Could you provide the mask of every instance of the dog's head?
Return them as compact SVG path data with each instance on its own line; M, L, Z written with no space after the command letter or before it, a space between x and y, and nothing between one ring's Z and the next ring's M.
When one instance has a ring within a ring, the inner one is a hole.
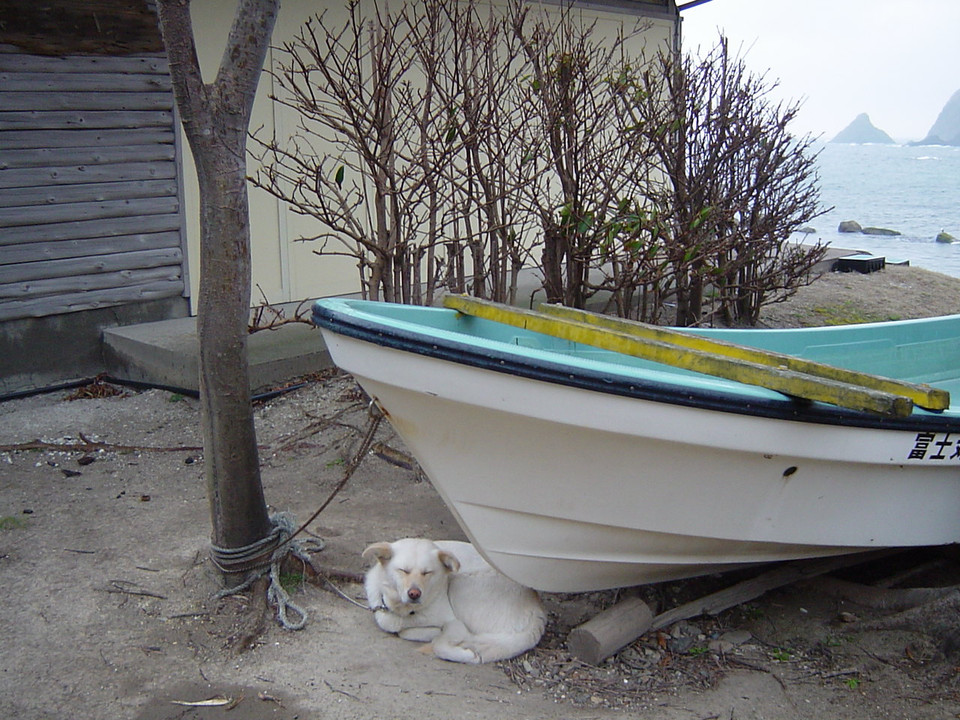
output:
M389 543L383 542L371 545L362 552L365 560L380 567L383 586L380 590L386 603L391 610L396 610L393 605L398 604L409 612L413 612L412 606L429 604L435 596L445 592L448 574L459 570L460 563L452 553L443 550L430 540L408 538Z

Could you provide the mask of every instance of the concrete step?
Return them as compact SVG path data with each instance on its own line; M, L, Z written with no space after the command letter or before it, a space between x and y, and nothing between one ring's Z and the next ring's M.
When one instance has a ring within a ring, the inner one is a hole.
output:
M197 393L199 382L198 345L196 317L189 317L107 329L103 332L104 357L108 375L118 379L192 393ZM265 330L250 335L248 341L251 387L254 392L285 383L293 378L329 368L333 365L319 330L303 323L291 323L272 330Z

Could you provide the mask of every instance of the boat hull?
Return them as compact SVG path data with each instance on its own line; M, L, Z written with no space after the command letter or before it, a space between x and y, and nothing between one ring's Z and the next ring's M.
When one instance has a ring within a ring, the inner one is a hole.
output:
M780 419L626 396L527 377L388 346L326 328L323 334L335 363L352 374L382 407L470 538L495 567L518 582L542 591L570 592L636 585L720 571L755 563L842 554L877 548L945 544L960 541L960 458L917 458L920 430L905 425L896 429ZM933 442L950 443L949 432L933 433Z

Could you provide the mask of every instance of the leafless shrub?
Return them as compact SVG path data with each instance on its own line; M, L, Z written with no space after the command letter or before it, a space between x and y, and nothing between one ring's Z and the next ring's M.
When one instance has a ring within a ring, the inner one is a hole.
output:
M689 326L704 321L706 293L716 293L716 312L727 322L757 323L761 305L784 298L809 281L809 271L824 253L824 246L801 247L789 240L792 233L821 213L812 137L797 138L788 130L800 107L796 104L772 103L770 93L775 86L747 70L742 58L732 57L723 38L700 60L663 54L636 75L630 86L633 101L630 105L637 142L651 146L665 179L650 184L648 199L656 213L657 250L670 266L671 294L677 305L676 323Z
M612 37L599 35L594 24L585 22L570 10L555 18L514 16L513 34L520 39L530 70L518 102L527 109L523 131L526 142L524 161L533 168L533 181L522 186L530 213L536 216L542 230L541 266L547 300L581 308L600 287L593 285L592 276L605 261L621 262L609 245L612 236L622 231L622 215L632 199L645 191L636 181L649 165L649 158L625 131L624 123L630 119L623 111L619 84L624 71L632 64L630 46L650 24L640 24Z
M283 46L277 81L285 93L275 101L297 110L302 122L289 141L260 138L260 168L254 183L319 222L324 231L309 240L323 241L318 253L356 257L366 297L401 302L431 303L439 286L510 302L515 295L517 275L528 257L515 192L524 179L517 172L519 108L512 102L518 53L504 29L505 17L491 10L484 16L475 4L432 1L405 4L395 13L375 9L373 17L364 16L358 3L351 3L347 23L333 27L322 14L308 21L295 40Z
M395 13L374 5L368 16L351 2L346 23L334 25L322 14L307 22L295 40L281 47L277 101L297 111L301 124L289 139L261 138L256 184L320 223L318 252L356 258L365 298L431 304L441 289L516 303L519 272L533 261L539 269L546 300L583 308L588 300L618 314L654 322L664 320L668 304L676 304L675 322L690 326L718 316L727 322L757 323L761 305L784 298L805 282L824 248L800 248L789 241L791 233L819 213L812 139L795 139L788 129L799 107L769 101L770 86L729 53L724 39L702 59L682 58L665 49L650 61L636 54L647 23L605 35L572 8L535 12L519 1L499 9L466 1L428 0L403 4Z

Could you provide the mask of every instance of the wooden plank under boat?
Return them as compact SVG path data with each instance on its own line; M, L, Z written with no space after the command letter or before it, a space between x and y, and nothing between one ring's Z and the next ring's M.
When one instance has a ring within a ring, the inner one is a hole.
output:
M684 330L688 336L732 343L894 381L892 385L932 389L933 409L924 409L913 396L907 412L866 411L686 369L447 309L328 298L314 304L314 316L335 362L376 398L466 532L491 563L517 581L543 591L578 591L626 586L709 573L753 563L842 554L877 548L948 544L960 541L960 409L948 403L948 393L960 390L960 316L839 327L786 330Z

